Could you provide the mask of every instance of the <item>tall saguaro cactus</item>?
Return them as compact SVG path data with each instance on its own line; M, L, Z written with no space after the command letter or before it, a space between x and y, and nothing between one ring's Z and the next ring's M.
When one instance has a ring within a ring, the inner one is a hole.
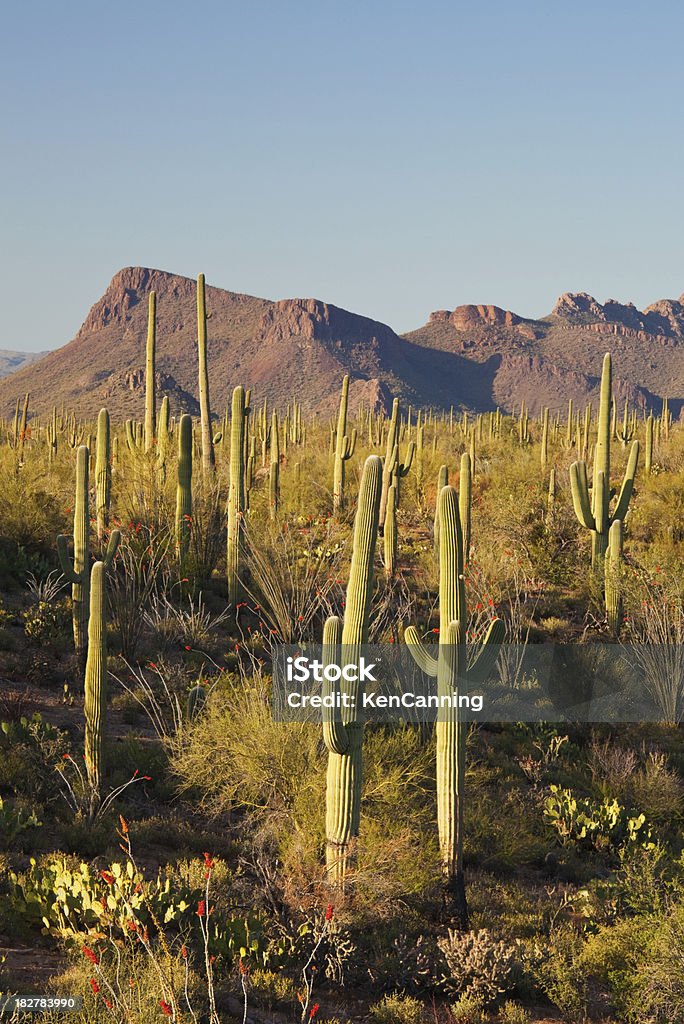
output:
M386 455L384 460L379 525L381 531L384 527L389 489L394 484L396 488L396 500L398 506L399 500L399 481L408 474L413 458L415 450L415 441L409 441L405 463L400 462L399 448L400 432L399 409L399 401L394 399L387 440Z
M423 645L415 627L409 626L405 632L405 640L416 663L426 674L437 679L438 697L458 697L462 685L483 679L491 671L498 655L498 646L503 640L505 631L503 621L492 619L474 663L468 667L466 636L468 619L464 576L463 537L459 512L458 494L453 487L444 486L439 493L440 544L440 577L439 592L440 626L438 658L433 657ZM465 731L456 702L452 700L451 704L440 708L436 725L437 750L436 754L437 808L438 829L446 898L461 925L466 928L468 915L463 870L464 799L465 785Z
M344 506L345 464L353 455L355 449L357 432L354 428L350 437L347 433L347 422L349 375L345 375L343 379L335 442L333 492L333 509L336 513Z
M606 615L609 628L614 638L618 638L622 624L623 609L622 583L621 578L623 554L623 525L621 520L616 519L612 522L609 532L609 542L604 564L605 578L605 597Z
M96 516L98 541L102 541L109 522L109 517L111 498L111 456L110 433L110 418L107 409L103 408L99 412L97 424L96 463L95 467L96 485Z
M233 392L231 414L230 480L228 510L227 535L227 566L228 600L231 608L237 604L239 593L239 574L240 540L246 501L246 478L244 452L245 421L248 410L245 404L245 392L243 386L236 386Z
M359 717L362 693L362 683L346 683L346 690L353 699L352 707L340 709L339 718L334 712L324 720L324 739L329 753L327 775L326 806L326 864L329 877L336 885L343 886L351 865L353 843L359 830L361 796L363 724ZM354 529L353 547L342 629L338 618L332 617L326 621L324 635L325 660L331 662L340 657L339 645L341 633L341 655L345 664L358 663L362 646L368 642L369 613L373 587L375 549L377 540L383 471L382 460L377 456L369 456L365 463L359 493Z
M85 726L85 764L91 795L90 818L94 816L99 804L100 789L104 764L103 754L107 701L107 638L106 605L106 574L108 565L106 561L96 561L92 568L90 583L88 636L88 651L85 672L85 695L84 704ZM112 531L108 561L114 557L119 541L119 531Z
M148 327L146 347L145 396L144 451L150 451L153 446L155 438L156 402L155 358L156 354L156 291L151 291L149 296L148 317Z
M184 414L180 417L178 432L178 458L176 504L176 541L179 560L182 565L186 560L189 548L192 519L192 494L193 432L192 419L189 414Z
M601 382L598 429L593 471L593 486L590 499L586 464L583 460L575 462L570 466L570 481L575 512L580 523L592 533L592 564L601 570L608 545L608 535L611 524L616 520L624 520L632 494L639 453L639 442L635 440L632 445L619 496L613 514L609 509L611 497L610 484L611 471L610 450L611 427L612 372L610 353L604 356Z
M67 547L67 538L63 535L57 536L57 549L62 571L67 579L72 585L72 610L74 645L82 669L85 664L85 655L87 647L87 630L89 610L90 570L89 527L90 523L89 510L89 449L82 444L77 450L73 538L73 562L69 557Z
M199 396L202 444L202 464L204 476L208 478L215 471L215 457L211 427L211 416L207 356L207 326L205 279L204 274L199 274L197 281L198 352L199 364Z

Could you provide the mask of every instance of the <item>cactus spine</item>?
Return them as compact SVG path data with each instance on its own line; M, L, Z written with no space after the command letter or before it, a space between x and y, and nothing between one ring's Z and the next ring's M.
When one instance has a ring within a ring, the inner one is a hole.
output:
M155 358L156 350L156 291L151 291L149 296L148 315L148 327L146 347L145 396L144 451L150 451L153 446L155 438L156 402Z
M355 449L357 433L355 428L350 437L347 433L347 420L349 375L345 375L343 379L335 441L334 462L333 497L333 509L337 514L344 504L345 464L353 455Z
M199 274L197 281L198 352L199 368L199 396L202 444L202 467L205 478L209 478L215 469L215 456L212 437L207 358L207 331L206 324L207 320L206 307L205 280L204 274Z
M192 474L193 452L193 432L192 419L189 414L183 414L180 419L178 433L178 454L176 508L176 542L178 555L181 565L185 562L189 548L192 514Z
M609 509L610 497L610 451L612 378L611 357L607 353L604 357L601 384L598 432L594 461L592 494L590 501L586 463L582 460L573 463L570 469L570 476L573 502L578 521L592 533L592 564L601 570L608 545L608 533L613 520L624 520L632 494L639 453L639 442L635 440L632 445L616 508L611 516Z
M335 884L343 886L350 867L353 841L358 833L360 815L363 725L358 716L358 709L361 703L361 685L357 682L346 684L346 691L356 698L353 707L341 709L340 718L324 723L324 739L329 752L327 776L326 807L326 860L328 875ZM361 645L368 643L368 623L373 584L374 560L378 529L383 471L382 460L377 456L369 456L364 466L355 519L353 547L343 624L341 631L342 657L347 665L359 660ZM340 620L333 617L326 622L324 634L327 661L332 661L339 657Z
M243 386L237 386L233 392L231 412L230 486L229 491L227 534L227 577L229 606L237 605L239 593L239 572L240 538L246 501L246 480L244 454L244 436L247 411L245 405L245 392Z
M107 409L102 408L98 416L95 476L96 476L96 515L98 540L102 541L109 522L109 517L111 498L111 463L110 440L110 418Z
M423 645L415 627L409 626L405 632L405 640L416 663L426 674L437 679L438 696L454 696L467 681L485 678L494 666L504 634L503 621L492 619L473 665L468 668L465 636L468 619L465 589L463 554L463 537L458 506L458 495L454 487L444 486L439 495L440 531L440 636L438 657L434 658ZM437 810L438 828L445 893L462 927L467 927L467 905L463 872L464 794L465 782L465 731L459 715L457 703L453 701L451 706L441 707L436 724Z

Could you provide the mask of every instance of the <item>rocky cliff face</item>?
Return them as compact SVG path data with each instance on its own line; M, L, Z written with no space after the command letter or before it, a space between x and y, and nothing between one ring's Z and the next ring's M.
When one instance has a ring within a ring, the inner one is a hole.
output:
M633 304L610 300L602 304L586 292L562 294L550 315L535 322L496 305L470 304L433 312L425 326L401 338L387 325L314 298L287 299L276 302L207 286L208 338L211 401L214 413L221 416L235 384L240 382L282 409L296 397L307 412L334 415L343 374L351 374L350 405L389 409L394 396L415 407L513 410L523 398L533 413L545 405L563 409L571 396L578 407L596 398L602 355L608 349L615 355L615 393L642 406L659 406L659 397L669 396L674 414L684 402L684 297L660 300L641 311ZM141 417L144 403L144 365L149 291L157 291L157 393L169 395L174 412L197 411L196 280L145 267L127 267L117 273L90 311L73 341L0 382L0 407L11 416L17 396L31 390L33 410L44 413L62 402L89 418L105 403L114 417Z

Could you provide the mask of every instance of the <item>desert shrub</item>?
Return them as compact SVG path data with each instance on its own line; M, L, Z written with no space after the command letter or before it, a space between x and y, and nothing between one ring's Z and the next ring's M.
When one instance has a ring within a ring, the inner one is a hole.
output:
M456 1024L486 1024L488 1017L486 1010L484 1001L478 997L470 995L461 995L450 1007L451 1020Z
M398 993L384 996L382 1000L370 1006L369 1011L369 1017L373 1024L426 1024L427 1018L423 1005L413 997Z
M656 822L670 823L680 815L684 796L684 785L679 774L669 766L667 755L659 751L652 751L647 754L644 765L632 775L630 782L631 795L635 806L649 815L649 820Z
M561 926L553 929L544 945L542 955L532 969L536 981L543 993L570 1024L583 1024L588 1018L588 979L583 955L584 945L582 938L574 929L568 926Z
M596 978L609 990L612 1004L617 1011L624 1015L634 999L635 985L635 971L645 952L653 928L652 920L632 917L620 920L609 926L604 926L588 936L582 955L582 961L587 974Z
M492 1004L513 987L512 975L516 958L514 947L501 940L497 940L485 929L463 933L449 929L447 936L437 941L447 968L440 984L448 994L481 1000L486 1005Z
M39 644L56 643L68 639L71 630L72 622L71 610L67 601L63 600L55 603L40 601L23 613L24 633L30 639Z
M680 902L662 919L653 921L642 955L632 959L634 972L627 980L627 991L618 985L618 990L625 1002L627 1019L638 1024L669 1024L684 1018L684 907Z
M59 791L58 778L55 768L69 749L68 735L45 722L38 711L31 718L23 716L18 720L0 722L0 788L8 790L17 796L21 796L43 804Z
M511 1001L506 1001L502 1006L499 1012L499 1018L500 1024L531 1024L531 1017L524 1007L518 1003Z

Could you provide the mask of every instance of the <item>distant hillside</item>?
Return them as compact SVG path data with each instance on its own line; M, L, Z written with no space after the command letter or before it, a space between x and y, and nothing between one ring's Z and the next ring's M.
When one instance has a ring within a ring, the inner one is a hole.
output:
M570 396L578 407L597 397L602 354L609 349L615 356L615 391L640 405L657 407L667 395L676 414L684 401L684 307L681 300L662 300L642 311L610 300L602 305L586 293L564 294L547 317L532 321L493 305L468 305L433 313L424 327L400 337L387 325L315 299L288 299L275 302L207 286L208 346L212 408L221 415L234 384L242 383L281 408L296 397L307 411L328 415L336 406L342 375L351 374L351 407L362 401L386 409L395 395L416 407L487 409L498 407L511 412L524 399L531 410L564 408ZM169 395L173 409L198 413L195 281L158 270L131 266L116 274L72 341L0 381L0 408L8 416L18 396L30 390L35 413L63 403L91 417L105 404L116 417L142 417L148 296L153 288L157 293L157 379L159 393ZM0 353L0 368L12 358L32 358L32 354Z
M0 350L0 378L7 376L32 363L44 357L48 353L44 352L32 352L5 350Z

